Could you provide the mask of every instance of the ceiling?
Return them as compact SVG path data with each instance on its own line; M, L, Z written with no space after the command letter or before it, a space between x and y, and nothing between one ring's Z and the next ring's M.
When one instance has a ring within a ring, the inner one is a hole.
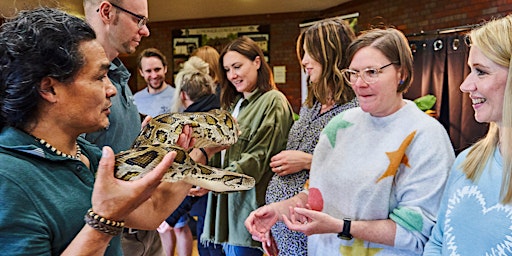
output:
M247 0L148 0L150 21L163 21L193 19L251 15L308 11L319 11L327 9L349 1L351 0ZM53 7L60 6L69 11L79 15L83 15L82 0L2 0L0 3L0 15L7 17L13 16L17 10L31 8L41 5Z

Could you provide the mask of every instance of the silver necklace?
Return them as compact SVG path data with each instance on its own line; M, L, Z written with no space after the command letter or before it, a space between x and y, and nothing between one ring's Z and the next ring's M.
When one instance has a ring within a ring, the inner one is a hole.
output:
M68 154L62 152L54 147L46 141L42 139L36 138L36 142L37 141L47 148L49 149L57 155L60 156L72 159L79 160L80 160L81 153L81 149L77 142L75 142L76 146L77 152L75 156Z

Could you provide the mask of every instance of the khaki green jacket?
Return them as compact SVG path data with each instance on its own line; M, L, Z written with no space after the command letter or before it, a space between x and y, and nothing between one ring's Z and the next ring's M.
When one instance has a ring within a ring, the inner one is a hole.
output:
M237 142L227 150L222 166L227 170L246 174L255 178L256 184L253 189L246 191L215 195L211 193L209 194L204 230L200 240L204 243L212 242L221 244L226 243L237 246L254 247L261 247L261 243L253 240L250 234L244 226L244 221L252 211L265 204L265 194L267 186L273 174L269 165L271 157L285 149L289 131L293 123L292 109L284 94L276 90L272 90L265 93L257 90L244 100L237 118L241 133ZM217 154L212 161L219 163L220 159Z

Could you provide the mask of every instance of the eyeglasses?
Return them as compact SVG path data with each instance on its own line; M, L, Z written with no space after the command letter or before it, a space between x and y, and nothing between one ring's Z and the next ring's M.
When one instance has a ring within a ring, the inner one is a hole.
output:
M382 73L382 69L383 69L393 64L397 64L398 63L392 62L379 68L367 68L360 71L350 70L352 69L346 69L342 70L342 74L346 82L351 86L356 83L358 77L362 77L361 78L365 83L369 84L373 84L377 82L379 77L379 74Z
M148 18L142 15L136 14L115 4L111 3L109 3L113 6L124 12L125 12L139 19L137 25L139 29L146 25L148 21Z

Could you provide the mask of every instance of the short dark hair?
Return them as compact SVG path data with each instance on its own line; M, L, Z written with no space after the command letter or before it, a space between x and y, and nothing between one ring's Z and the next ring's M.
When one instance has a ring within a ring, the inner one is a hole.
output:
M144 50L139 54L137 61L139 69L141 69L142 71L141 62L142 58L155 57L159 58L161 61L164 67L165 67L168 65L167 60L165 56L162 52L155 48L148 48Z
M39 94L40 84L43 78L50 77L64 83L71 83L85 63L84 57L79 50L80 43L96 39L95 31L83 20L57 9L47 8L38 8L38 9L22 11L15 17L3 23L0 29L0 128L7 125L20 128L24 127L36 117L38 105L43 101Z
M402 32L394 28L375 28L361 33L351 44L347 49L347 59L351 62L355 54L362 48L371 46L373 48L381 52L390 62L394 63L400 67L400 71L402 76L402 80L397 89L397 93L405 93L412 84L413 74L413 56L407 39Z

